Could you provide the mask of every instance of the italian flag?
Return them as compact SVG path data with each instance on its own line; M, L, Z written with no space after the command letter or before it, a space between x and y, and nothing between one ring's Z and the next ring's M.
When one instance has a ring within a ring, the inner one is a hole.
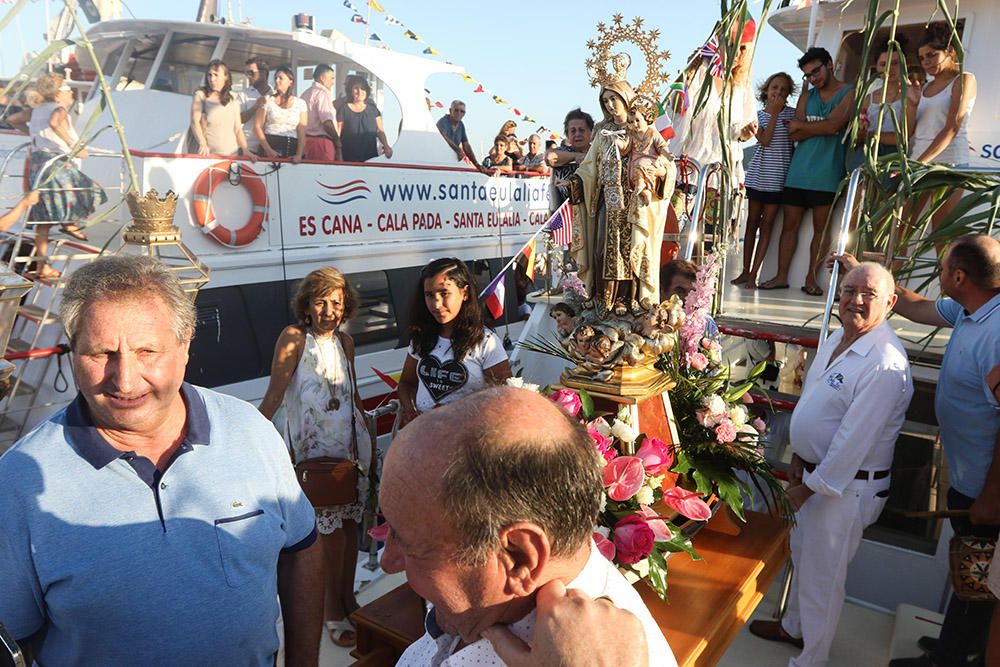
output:
M663 103L661 102L657 104L658 115L654 124L655 128L667 142L674 137L675 133L671 120Z

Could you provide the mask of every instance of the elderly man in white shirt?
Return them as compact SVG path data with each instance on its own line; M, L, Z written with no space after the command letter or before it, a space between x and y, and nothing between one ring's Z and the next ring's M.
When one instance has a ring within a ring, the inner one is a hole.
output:
M390 529L380 564L388 573L405 571L410 587L433 605L425 620L426 634L405 651L397 665L420 667L505 665L490 640L518 638L531 648L536 641L536 593L559 582L590 597L602 597L636 616L643 629L649 665L676 666L676 661L660 629L635 590L595 548L591 536L603 495L600 461L585 430L554 403L531 391L505 387L488 389L418 417L394 440L385 462L379 501Z
M795 569L788 609L782 621L754 621L750 627L752 633L767 640L786 642L803 649L801 654L790 660L789 667L826 666L844 600L847 568L859 545L863 530L877 520L887 500L895 442L902 427L913 390L907 355L901 343L885 320L896 301L893 277L883 266L867 262L851 270L843 280L839 310L843 326L821 346L805 379L803 391L791 419L790 433L793 455L788 496L798 515L791 537L792 561Z

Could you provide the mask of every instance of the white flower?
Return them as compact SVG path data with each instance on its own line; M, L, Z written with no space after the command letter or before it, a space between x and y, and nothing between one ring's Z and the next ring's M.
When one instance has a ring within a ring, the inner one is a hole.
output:
M722 415L726 414L727 408L725 401L717 394L712 394L704 400L704 405L712 415Z
M616 414L616 419L623 422L627 423L631 423L631 412L627 406L622 406Z
M648 486L642 486L634 497L639 504L646 505L652 504L654 500L653 490Z
M648 558L646 558L633 564L632 566L638 573L640 578L644 578L648 576L649 572L649 565Z
M599 417L591 422L589 425L593 427L600 434L605 437L611 437L611 427L603 417Z
M610 539L610 528L603 526L594 526L593 532L599 533L606 539Z
M606 510L608 497L606 493L601 493L601 502L599 512L602 513Z
M651 477L647 480L647 483L651 489L656 489L661 487L664 479L665 479L665 475L659 475Z
M512 377L506 379L506 385L512 387L525 389L533 392L538 393L540 389L539 385L525 382L522 377Z
M630 444L634 442L638 434L636 430L633 427L617 418L611 427L611 435L624 443Z
M728 413L729 418L738 429L739 429L745 425L747 420L747 412L742 405L737 404L729 408Z

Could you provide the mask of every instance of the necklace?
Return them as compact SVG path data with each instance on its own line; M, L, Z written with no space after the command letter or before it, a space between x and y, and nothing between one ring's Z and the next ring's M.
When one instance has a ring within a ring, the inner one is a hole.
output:
M330 345L336 346L338 344L335 338L336 332L327 337L319 337L313 331L313 336L321 366L320 370L321 374L327 385L329 396L329 400L326 407L327 411L331 412L335 412L339 410L341 406L341 401L336 395L336 391L335 387L339 384L342 378L339 377L339 364L335 363L332 369L328 365L326 355L324 348L324 341L328 341ZM333 380L327 375L330 370L333 374Z

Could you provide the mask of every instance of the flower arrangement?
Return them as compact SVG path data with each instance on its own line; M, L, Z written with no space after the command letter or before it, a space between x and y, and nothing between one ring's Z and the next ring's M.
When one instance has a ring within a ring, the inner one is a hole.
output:
M712 510L699 494L675 485L676 476L670 472L676 461L676 448L657 438L640 434L631 422L628 409L624 409L613 415L600 416L595 413L593 401L585 391L562 388L549 393L549 397L565 411L584 422L596 450L604 460L603 477L605 496L593 537L599 551L631 579L646 578L660 597L666 599L667 583L667 559L670 553L686 552L696 559L700 559L689 538L680 530L677 519L660 514L671 509L683 518L706 522L712 515Z

